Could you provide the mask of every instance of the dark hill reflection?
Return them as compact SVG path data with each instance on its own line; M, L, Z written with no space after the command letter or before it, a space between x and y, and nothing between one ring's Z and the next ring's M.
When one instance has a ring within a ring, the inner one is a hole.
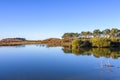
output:
M68 54L69 53L76 55L89 55L87 56L92 55L97 58L101 57L110 58L116 59L120 57L120 49L118 48L119 49L114 48L116 49L104 48L82 48L78 49L69 47L70 46L66 46L61 49L65 52L64 53Z

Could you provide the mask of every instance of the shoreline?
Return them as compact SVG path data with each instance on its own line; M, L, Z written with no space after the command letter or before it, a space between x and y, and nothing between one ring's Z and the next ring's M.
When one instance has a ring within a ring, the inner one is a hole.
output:
M8 38L6 39L5 39L1 41L0 42L0 46L14 46L19 45L34 44L46 44L48 46L67 46L75 48L120 48L120 38L116 38L113 40L110 38L84 38L70 39L64 39L54 38L50 38L43 40L25 40L22 38Z
M0 46L9 46L20 45L33 44L41 44L41 41L25 41L13 42L1 42L0 40Z
M51 42L44 43L44 41L27 41L13 42L1 42L0 40L0 46L15 46L24 45L37 44L45 44L50 47L51 46L57 46L70 47L72 48L72 43L70 42L63 42L65 43L61 42L56 44L57 43L49 43ZM107 47L96 47L92 46L90 47L79 47L82 48L114 48L112 49L120 48L120 46L118 47L111 46Z

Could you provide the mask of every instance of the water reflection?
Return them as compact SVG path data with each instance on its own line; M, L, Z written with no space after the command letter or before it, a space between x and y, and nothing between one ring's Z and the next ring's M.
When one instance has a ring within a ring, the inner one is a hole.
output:
M82 48L78 49L67 46L66 46L61 49L65 52L63 53L69 53L77 55L89 55L87 56L92 55L97 58L101 57L110 58L116 59L120 57L120 49L116 49L104 48Z
M10 47L19 48L28 46L28 45L21 44L17 45L13 45L5 46L0 46L0 48L4 47L2 48L6 47ZM34 45L38 47L47 47L46 44L29 44L29 45L33 45L34 47Z
M120 49L114 48L116 49L111 48L113 49L107 48L84 48L76 49L69 46L64 46L62 49L65 54L73 54L77 56L82 56L80 55L84 56L82 55L91 56L92 55L96 58L100 58L98 60L100 61L98 62L99 66L98 70L100 70L101 74L103 74L106 72L111 73L113 73L113 72L115 68L119 69L120 67L115 64L114 64L110 62L111 58L114 59L118 59L120 56ZM100 59L104 57L104 58L106 60Z
M55 47L49 48L52 46L49 46L49 47L43 44L44 45L28 45L24 46L24 48L6 48L7 47L0 48L0 80L119 80L120 78L120 66L119 59L120 51L119 49L107 49L89 48L85 48L75 49L70 46L63 47ZM67 54L75 54L73 55L65 55ZM80 55L86 55L84 56L79 56ZM19 47L21 46L16 46ZM78 56L74 56L75 55L76 55Z
M3 47L10 47L19 48L27 46L25 45L11 45L7 46L0 46L0 48Z
M37 47L46 47L46 44L36 44Z

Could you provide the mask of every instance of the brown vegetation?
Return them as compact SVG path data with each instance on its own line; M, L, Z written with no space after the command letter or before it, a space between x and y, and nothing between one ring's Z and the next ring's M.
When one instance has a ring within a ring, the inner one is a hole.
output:
M5 38L7 39L2 39L0 42L0 46L12 46L17 45L30 44L41 44L41 40L36 41L32 40L27 40L23 38Z

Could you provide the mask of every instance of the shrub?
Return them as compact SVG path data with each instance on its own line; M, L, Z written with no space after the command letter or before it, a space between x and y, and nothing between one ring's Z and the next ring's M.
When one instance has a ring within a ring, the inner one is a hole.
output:
M91 38L92 46L95 47L101 48L104 47L110 47L111 41L109 39L105 38L93 38L92 40Z
M82 40L76 39L72 41L72 48L79 48L80 46L78 45L82 42L80 41Z
M91 43L88 41L84 41L77 39L75 40L73 40L72 43L72 47L75 48L76 48L89 47L91 47Z

